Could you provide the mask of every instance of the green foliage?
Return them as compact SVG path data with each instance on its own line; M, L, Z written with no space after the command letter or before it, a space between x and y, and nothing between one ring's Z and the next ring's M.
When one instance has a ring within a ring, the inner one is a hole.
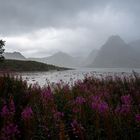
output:
M29 61L13 60L5 60L0 66L0 71L6 71L4 70L13 71L20 71L18 72L23 71L44 71L55 70L59 70L57 71L62 70L66 70L66 68L57 67L53 65L50 65L38 62L33 61Z
M100 140L121 140L119 139L128 140L139 140L140 134L140 76L136 75L117 77L118 76L110 77L104 77L99 79L94 77L87 77L82 81L77 81L73 87L71 87L67 84L61 82L51 86L51 85L42 88L38 85L27 85L26 81L22 81L20 77L16 78L10 75L6 75L0 76L0 139L8 139L6 138L17 140L19 139L24 140L39 140L43 140L47 139L60 140L66 139L73 140L77 139L82 140L86 139L87 140L97 139ZM9 123L13 125L15 129L9 128Z
M0 60L4 60L4 58L3 54L5 49L3 48L5 45L5 41L1 40L0 41Z

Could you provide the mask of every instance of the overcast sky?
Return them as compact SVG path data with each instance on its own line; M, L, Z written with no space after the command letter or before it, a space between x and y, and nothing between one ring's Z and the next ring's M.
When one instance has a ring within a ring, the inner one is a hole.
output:
M137 39L140 39L140 0L0 0L0 39L6 40L6 51L19 51L27 57L42 57L50 55L58 51L61 51L69 53L75 56L83 55L87 55L91 50L100 48L100 47L107 39L111 35L119 35L127 42Z

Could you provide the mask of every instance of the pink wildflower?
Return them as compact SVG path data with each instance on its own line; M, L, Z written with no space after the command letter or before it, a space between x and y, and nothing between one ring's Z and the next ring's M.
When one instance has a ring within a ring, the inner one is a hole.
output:
M121 96L121 100L123 104L130 105L132 102L132 97L129 95L123 95L125 96Z
M64 113L62 112L55 112L54 115L54 119L56 120L60 120L64 115Z
M72 129L73 133L74 134L76 138L83 139L84 139L84 133L83 133L85 130L83 126L79 123L78 124L77 120L73 120L71 124Z
M10 112L7 106L8 105L4 105L1 112L1 116L4 117L8 117L10 114Z
M101 97L98 95L94 95L96 96L92 96L90 97L93 102L97 102L101 101Z
M32 118L33 114L32 108L30 107L26 107L21 114L22 118L24 121L29 120Z
M20 131L18 130L18 126L12 123L5 125L2 129L2 131L1 129L2 134L0 138L2 140L10 140L16 137L17 136L19 136Z
M10 111L13 115L15 112L15 105L13 99L11 99L10 101L10 105L9 103L10 107L9 105Z
M81 97L77 97L75 101L76 104L81 105L85 103L86 102L85 98Z
M72 113L76 113L80 112L80 109L76 107L73 107L72 111L74 112Z
M115 108L115 113L118 114L122 115L126 115L131 113L131 106L129 105L123 105L121 106L117 106L116 110Z
M53 101L53 95L50 88L49 88L45 90L44 90L41 95L43 101L46 105L49 101Z
M93 102L92 105L92 109L93 109L102 114L103 113L105 113L109 111L109 107L107 103L104 101L100 101L96 102Z
M136 114L135 117L136 122L140 123L140 114Z

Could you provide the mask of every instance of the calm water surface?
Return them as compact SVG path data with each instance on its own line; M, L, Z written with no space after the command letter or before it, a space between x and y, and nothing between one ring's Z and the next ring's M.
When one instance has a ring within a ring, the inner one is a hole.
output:
M28 83L29 84L33 84L38 83L41 87L49 83L47 82L53 83L57 83L61 81L65 81L63 82L68 83L72 84L76 81L80 79L81 81L86 75L90 76L93 75L97 76L106 75L111 75L115 74L120 75L127 75L132 74L132 72L133 70L138 73L140 73L140 69L135 69L117 68L99 68L101 69L93 68L78 68L74 70L61 71L57 71L43 72L24 72L19 74L21 75L24 81L25 79Z

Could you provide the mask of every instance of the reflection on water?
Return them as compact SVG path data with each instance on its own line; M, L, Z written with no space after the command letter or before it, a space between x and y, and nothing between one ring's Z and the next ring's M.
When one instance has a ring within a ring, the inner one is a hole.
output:
M133 70L138 73L140 73L140 69L134 69L118 68L106 68L102 69L88 68L81 68L73 70L61 71L39 72L28 72L20 73L21 77L22 75L23 80L25 80L29 83L27 84L32 84L37 83L41 86L42 86L48 83L48 80L51 83L57 83L61 81L61 80L67 83L73 84L75 81L81 79L82 81L86 75L91 76L91 75L100 76L101 74L104 75L113 75L114 73L118 75L125 74L132 74L132 72Z

